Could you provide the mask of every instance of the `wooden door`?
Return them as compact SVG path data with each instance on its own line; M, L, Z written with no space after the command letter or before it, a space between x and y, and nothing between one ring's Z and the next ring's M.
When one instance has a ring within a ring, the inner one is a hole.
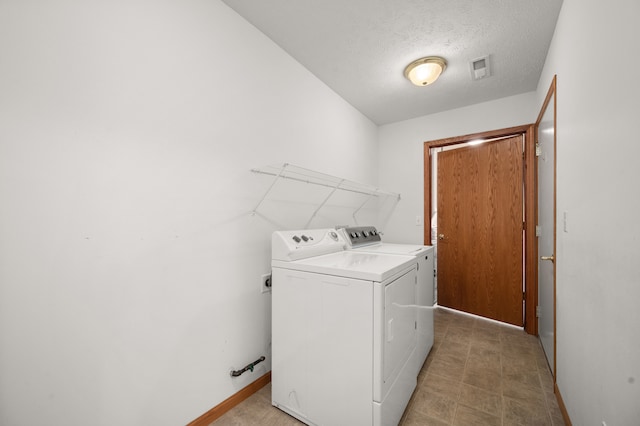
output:
M438 224L438 304L445 306L516 325L523 326L523 139L521 135L483 144L438 153L438 187L437 202Z

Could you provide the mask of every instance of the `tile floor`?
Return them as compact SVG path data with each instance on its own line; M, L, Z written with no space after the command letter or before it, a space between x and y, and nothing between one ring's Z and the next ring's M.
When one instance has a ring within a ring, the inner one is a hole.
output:
M435 343L419 376L417 387L400 422L402 426L427 425L496 425L500 426L521 425L565 425L553 391L553 382L544 354L537 338L526 334L521 329L444 309L439 307L435 312ZM302 425L295 419L270 405L271 389L269 384L214 422L211 426L240 425Z

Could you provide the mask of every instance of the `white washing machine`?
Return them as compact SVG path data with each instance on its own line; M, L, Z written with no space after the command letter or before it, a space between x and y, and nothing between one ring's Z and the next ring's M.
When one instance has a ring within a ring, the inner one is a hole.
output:
M334 229L312 230L274 232L272 243L272 404L309 425L397 425L416 386L417 376L411 364L417 341L416 311L405 307L416 303L417 270L414 257L343 250L347 241Z
M347 243L347 249L363 252L414 256L417 267L417 274L418 284L416 288L416 305L433 308L435 304L434 287L434 266L435 254L433 246L387 243L383 242L380 234L374 226L363 226L359 227L339 227L338 230ZM417 308L417 346L412 363L417 375L419 373L433 345L434 339L433 309Z

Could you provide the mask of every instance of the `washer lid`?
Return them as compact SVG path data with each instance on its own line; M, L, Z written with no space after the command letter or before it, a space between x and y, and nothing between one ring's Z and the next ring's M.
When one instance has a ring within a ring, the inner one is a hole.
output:
M302 271L380 282L384 281L396 274L415 265L415 257L387 254L370 253L352 250L339 252L288 262L276 260L272 260L272 266Z

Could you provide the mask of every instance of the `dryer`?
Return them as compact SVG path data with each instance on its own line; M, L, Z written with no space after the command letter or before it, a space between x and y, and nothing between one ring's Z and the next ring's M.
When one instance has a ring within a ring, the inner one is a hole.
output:
M397 425L416 386L417 376L411 364L417 343L416 312L403 306L416 304L417 269L414 257L344 250L347 241L334 229L274 232L272 239L272 404L307 424L316 425Z
M346 241L346 248L360 252L379 253L414 256L417 269L416 304L423 307L435 307L435 294L434 289L435 271L434 266L435 256L434 247L421 245L388 243L382 241L381 234L374 226L362 226L358 227L338 227L337 229ZM417 308L417 346L412 363L417 375L419 373L434 343L434 333L433 310Z

